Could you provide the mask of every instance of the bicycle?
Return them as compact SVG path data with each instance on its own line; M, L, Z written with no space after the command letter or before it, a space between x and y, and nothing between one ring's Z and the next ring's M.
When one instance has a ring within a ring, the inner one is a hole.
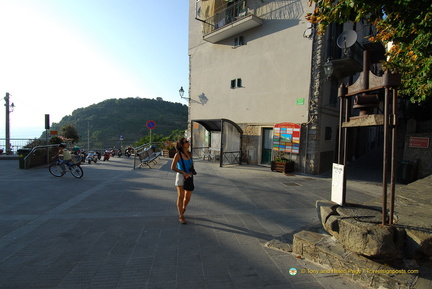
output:
M66 165L65 166L71 173L75 178L82 178L83 174L83 172L82 168L78 165L74 163L69 162L65 162L61 159L57 159L56 163L51 164L49 167L49 171L53 176L57 177L61 177L66 173L63 173L63 169L62 169L61 164L62 162Z

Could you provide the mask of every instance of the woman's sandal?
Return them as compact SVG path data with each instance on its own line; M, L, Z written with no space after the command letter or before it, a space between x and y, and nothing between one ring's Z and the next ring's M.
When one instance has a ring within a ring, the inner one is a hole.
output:
M179 220L181 224L186 224L186 221L184 217L182 216L183 217L179 217Z

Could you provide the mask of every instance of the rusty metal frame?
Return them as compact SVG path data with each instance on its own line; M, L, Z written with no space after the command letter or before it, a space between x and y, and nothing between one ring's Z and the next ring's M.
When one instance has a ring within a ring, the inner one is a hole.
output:
M346 165L347 157L347 143L348 127L355 127L377 125L382 125L384 128L383 169L382 188L382 225L393 225L395 191L396 159L396 140L397 118L397 88L400 84L401 80L399 74L386 71L383 76L376 76L369 71L370 63L370 57L368 51L364 50L364 58L363 71L356 83L350 86L341 83L338 93L340 100L338 159L339 164ZM377 90L384 90L384 110L383 123L362 124L357 116L356 120L351 119L349 114L351 106L348 97L365 93ZM387 218L387 211L388 195L387 188L388 186L389 152L391 148L390 179L390 195L389 218ZM346 173L344 173L343 186L343 205L345 204L346 196Z

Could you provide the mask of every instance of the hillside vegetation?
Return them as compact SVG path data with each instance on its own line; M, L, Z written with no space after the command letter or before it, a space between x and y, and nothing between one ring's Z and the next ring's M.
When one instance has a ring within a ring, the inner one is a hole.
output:
M77 130L80 137L78 145L85 149L89 146L90 149L96 149L119 148L121 145L126 146L131 145L143 137L149 134L150 130L146 126L147 121L151 120L156 123L156 127L152 130L152 134L169 136L173 130L187 130L188 107L186 105L159 100L140 98L127 98L123 99L109 99L104 101L87 107L74 110L71 115L63 117L59 123L53 123L50 130L59 131L63 127L69 124L73 124ZM120 140L120 136L123 136L123 141Z

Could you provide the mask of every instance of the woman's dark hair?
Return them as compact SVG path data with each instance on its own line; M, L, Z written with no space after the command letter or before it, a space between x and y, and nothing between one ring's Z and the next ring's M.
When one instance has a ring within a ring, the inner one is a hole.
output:
M176 149L178 152L182 152L183 150L183 145L187 140L186 138L182 138L178 141L177 141L176 145Z

